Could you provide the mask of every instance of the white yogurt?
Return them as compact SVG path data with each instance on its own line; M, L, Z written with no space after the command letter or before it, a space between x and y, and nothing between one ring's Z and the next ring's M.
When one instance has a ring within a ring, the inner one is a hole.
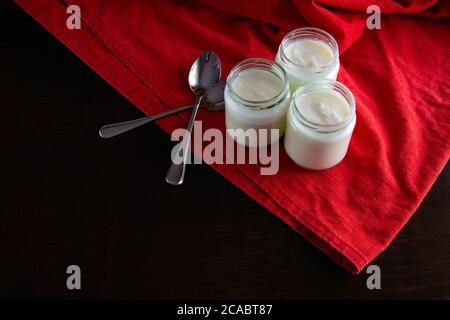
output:
M237 95L243 99L250 101L258 102L268 100L273 98L283 90L283 81L269 71L254 69L250 69L241 72L237 76L231 83L232 88Z
M339 70L339 55L338 46L334 38L329 34L321 29L313 28L301 28L292 31L285 36L280 46L275 60L283 67L287 74L290 82L292 93L299 87L302 86L308 82L325 79L336 80Z
M352 93L340 82L325 80L317 82L312 82L297 90L295 94L288 112L284 144L287 153L294 162L303 167L310 169L320 170L329 168L337 164L345 157L356 122L355 103Z
M225 89L225 121L227 129L242 129L243 131L235 131L237 135L233 138L240 144L252 147L263 146L274 142L280 138L284 133L285 128L286 114L290 101L290 96L289 85L286 74L281 67L274 62L266 59L253 58L242 61L233 68L227 79L227 85ZM254 141L245 138L245 131L254 128L260 135L259 129L266 129L269 134L271 129L279 129L279 135L269 135L265 141L261 139Z
M302 39L288 44L285 49L285 53L288 59L295 63L297 65L303 68L315 68L322 67L326 66L332 62L333 58L333 52L330 46L319 40Z
M298 108L301 114L310 122L322 125L333 125L343 121L350 115L350 107L347 101L343 97L332 91L316 91L314 92L306 93L301 97L300 104Z

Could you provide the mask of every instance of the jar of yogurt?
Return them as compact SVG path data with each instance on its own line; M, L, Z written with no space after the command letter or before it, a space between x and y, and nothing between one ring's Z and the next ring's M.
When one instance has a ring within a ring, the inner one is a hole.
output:
M275 142L284 134L286 118L286 113L290 103L291 94L289 88L289 84L286 73L278 64L273 61L261 58L251 58L240 62L232 69L228 77L224 95L225 105L225 122L228 133L233 132L233 137L239 144L252 147L265 146ZM278 134L271 134L271 129L278 129ZM256 132L257 138L253 140L251 132ZM266 135L263 140L261 135Z
M294 29L284 37L279 47L276 57L276 62L280 64L287 73L290 83L292 92L309 81L325 79L336 80L340 68L338 43L330 34L323 30L310 27Z
M318 170L327 169L339 163L346 155L352 133L356 123L355 100L353 95L348 88L339 82L330 80L322 80L317 82L310 82L296 91L293 97L287 116L287 123L284 144L286 152L295 163L305 168Z

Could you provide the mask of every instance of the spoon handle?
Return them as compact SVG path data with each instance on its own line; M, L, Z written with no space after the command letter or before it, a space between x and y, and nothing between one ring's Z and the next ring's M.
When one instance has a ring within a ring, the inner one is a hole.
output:
M174 162L174 160L172 157L172 163L167 173L166 178L166 182L172 185L180 185L183 183L187 158L189 154L189 150L191 134L194 122L201 102L204 96L197 96L196 100L191 116L187 129L186 133L181 143L176 146L175 152L172 152L172 155L177 155L181 156L182 160L180 164Z
M166 111L150 116L148 116L132 120L117 123L105 125L99 129L99 136L105 139L114 137L121 134L129 131L145 124L163 117L194 107L190 105L186 106L179 107Z

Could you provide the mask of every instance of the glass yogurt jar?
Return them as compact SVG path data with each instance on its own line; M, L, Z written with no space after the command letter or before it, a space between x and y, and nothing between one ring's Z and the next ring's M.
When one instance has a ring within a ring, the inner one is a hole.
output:
M336 80L340 68L338 43L330 34L323 30L310 27L294 29L284 37L279 47L276 57L276 62L280 64L287 73L290 83L292 93L299 87L310 81L315 81L325 79Z
M316 82L310 82L296 91L293 97L287 116L287 122L284 143L285 149L290 158L297 164L308 169L320 170L332 167L339 163L346 155L351 136L356 123L355 100L353 95L348 88L339 82L330 80L324 80Z
M235 66L231 71L228 77L224 95L225 105L225 120L226 128L233 132L233 137L239 144L251 147L262 147L275 142L283 135L285 130L286 114L290 101L291 93L290 95L289 84L286 73L278 64L273 61L261 58L251 58L242 61ZM271 129L278 129L279 135L271 134ZM256 135L257 139L251 138L250 132L253 130ZM261 138L262 134L266 136Z

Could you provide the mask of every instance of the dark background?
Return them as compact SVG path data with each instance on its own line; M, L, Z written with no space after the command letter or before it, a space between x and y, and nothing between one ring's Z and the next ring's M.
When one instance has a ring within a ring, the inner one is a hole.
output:
M0 151L0 297L7 298L283 298L354 298L358 299L411 298L450 298L450 238L449 193L450 171L447 166L413 217L387 250L373 262L382 268L382 290L366 289L367 274L351 275L282 222L206 165L190 166L183 187L171 187L163 181L170 161L171 144L168 134L153 124L108 141L98 138L97 129L104 124L140 117L142 113L18 7L8 1L0 3ZM73 263L82 268L82 290L69 291L66 287L66 267Z

